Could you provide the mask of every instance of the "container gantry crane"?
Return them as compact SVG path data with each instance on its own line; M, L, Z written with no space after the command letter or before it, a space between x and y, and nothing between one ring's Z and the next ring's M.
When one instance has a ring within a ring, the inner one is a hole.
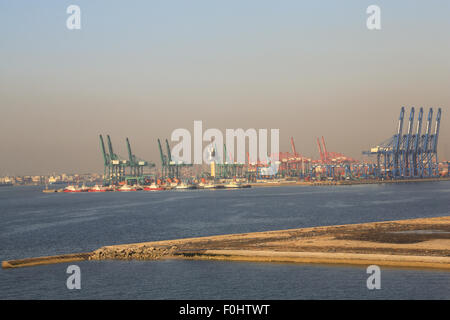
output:
M129 165L129 164L128 160L123 159L116 154L114 153L112 144L111 139L109 135L107 135L107 138L109 151L111 162L111 180L112 184L116 184L120 182L124 181L126 174L126 169Z
M130 172L129 174L134 177L143 177L144 173L144 168L146 167L151 168L155 167L155 164L151 162L138 158L137 156L133 154L131 150L131 146L128 138L126 138L126 141L129 159L129 164Z
M100 145L103 158L104 170L103 178L103 182L105 185L114 184L124 181L126 173L126 169L129 164L128 161L121 158L114 152L110 136L107 134L107 142L109 153L106 151L105 144L102 134L99 135L100 141Z
M432 133L433 119L433 108L429 108L425 133L421 136L423 113L423 108L420 108L415 133L413 135L415 111L414 107L411 108L410 113L408 127L407 131L403 134L403 126L406 108L402 107L400 113L397 132L393 137L370 149L370 151L364 151L363 154L377 156L376 173L377 177L382 178L411 178L434 177L439 176L439 167L437 150L442 110L438 107L435 123L435 128Z
M192 166L192 164L188 164L180 162L176 162L172 159L171 150L167 139L165 140L166 144L167 156L164 152L161 143L160 139L158 139L158 145L160 154L162 170L161 172L164 179L180 179L180 172L182 168Z
M103 157L104 163L103 183L105 185L109 184L111 182L112 170L110 155L107 153L102 135L101 134L99 135L100 141L100 145Z

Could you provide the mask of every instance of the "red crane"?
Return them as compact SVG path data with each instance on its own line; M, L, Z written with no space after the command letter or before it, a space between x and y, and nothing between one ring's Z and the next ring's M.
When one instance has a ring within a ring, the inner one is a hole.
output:
M325 143L323 135L322 137L322 146L318 137L317 140L317 144L318 144L321 161L323 163L355 163L359 161L340 153L334 152L328 152Z
M297 157L297 153L296 151L293 137L291 137L291 146L294 158L295 157Z
M323 154L319 138L317 138L317 142L320 156L321 162L324 163L324 154Z
M322 138L322 147L323 145L324 156L325 162L328 162L329 161L329 157L326 147L323 135Z

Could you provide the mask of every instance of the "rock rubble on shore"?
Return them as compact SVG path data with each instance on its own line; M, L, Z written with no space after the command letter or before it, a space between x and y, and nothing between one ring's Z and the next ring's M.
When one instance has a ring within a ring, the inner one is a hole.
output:
M149 246L143 245L139 246L129 246L125 247L121 246L117 246L103 247L92 252L89 257L89 260L157 260L163 257L169 256L174 252L176 248L175 246L165 247L159 247Z

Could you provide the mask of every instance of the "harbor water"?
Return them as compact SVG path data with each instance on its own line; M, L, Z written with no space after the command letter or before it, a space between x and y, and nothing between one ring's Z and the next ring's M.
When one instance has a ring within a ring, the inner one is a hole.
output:
M377 185L267 187L233 190L199 190L151 192L65 193L44 194L41 187L0 187L0 260L4 260L89 251L108 245L235 233L240 233L330 225L444 216L450 215L450 181ZM86 261L71 263L79 266L81 271L81 290L69 290L66 286L68 264L60 264L0 270L0 299L450 299L450 271L389 268L381 267L381 290L368 290L366 284L368 276L365 266L343 266L273 263L168 260L164 261Z

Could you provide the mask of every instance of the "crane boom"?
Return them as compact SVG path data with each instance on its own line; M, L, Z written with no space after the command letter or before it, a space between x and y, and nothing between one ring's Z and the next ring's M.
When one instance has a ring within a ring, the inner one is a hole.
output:
M403 123L405 108L403 107L402 106L399 118L398 129L398 130L395 141L395 152L398 152L400 145L400 140L402 136L403 124Z
M320 143L319 137L318 139L317 137L317 142L320 156L322 164L324 161L324 157Z
M166 164L166 159L162 149L161 143L159 137L158 139L158 143L160 154L160 155L162 166L165 166Z
M169 144L167 138L166 140L166 144L168 159L168 161L169 165L171 161L172 162L171 152Z
M441 108L439 108L438 111L436 118L435 131L434 135L433 148L433 152L437 152L437 148L439 132L440 128L441 110Z
M109 135L107 135L108 147L109 148L110 156L111 160L117 160L117 155L114 153L112 143Z
M328 159L329 157L326 147L323 135L322 137L322 142L324 157L326 162L327 162L330 160Z
M104 164L106 167L109 163L109 158L107 153L105 147L104 141L102 136L101 134L99 135L100 139L100 143L103 156L104 162Z
M135 164L135 159L133 158L135 158L132 153L130 143L128 138L126 138L127 147L129 158L130 164L133 165Z
M429 151L429 139L431 132L432 122L433 110L431 107L429 110L427 122L426 132L423 146L424 148L423 152L428 153Z
M294 157L297 157L297 154L294 142L294 139L291 135L291 146Z
M224 158L224 163L226 164L228 163L227 158L227 154L226 145L224 142L223 146Z
M419 115L418 116L416 134L414 144L414 148L416 154L418 151L421 135L422 124L423 114L423 108L421 107L419 111Z

